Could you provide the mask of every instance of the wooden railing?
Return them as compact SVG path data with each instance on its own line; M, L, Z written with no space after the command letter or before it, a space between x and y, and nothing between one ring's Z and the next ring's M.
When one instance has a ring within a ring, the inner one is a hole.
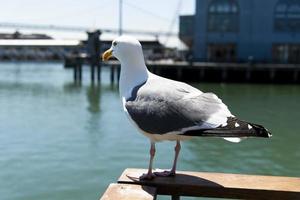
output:
M221 198L244 199L278 200L295 200L300 199L300 178L290 177L268 176L234 174L216 173L179 171L175 177L158 177L153 180L147 181L140 181L139 176L147 171L144 169L126 169L119 178L118 183L110 184L100 200L151 200L156 199L157 195L170 195L174 199L180 199L180 196L209 197Z

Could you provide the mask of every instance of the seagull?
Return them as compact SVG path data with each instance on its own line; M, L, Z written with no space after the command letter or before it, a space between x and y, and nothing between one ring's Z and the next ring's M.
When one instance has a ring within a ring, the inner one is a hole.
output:
M119 89L123 110L139 131L144 135L150 139L150 158L148 172L142 175L139 179L152 179L157 176L167 177L170 176L175 176L177 160L181 147L180 141L193 138L196 136L216 137L220 137L232 142L240 142L243 138L252 137L271 137L271 133L261 125L243 121L232 115L227 106L214 93L205 93L185 83L161 77L148 71L144 59L142 47L138 40L129 36L120 36L112 41L112 46L102 54L102 60L106 61L113 56L119 60L121 64L121 70L119 84ZM170 171L152 172L153 161L155 154L155 142L166 141L176 141L174 162Z

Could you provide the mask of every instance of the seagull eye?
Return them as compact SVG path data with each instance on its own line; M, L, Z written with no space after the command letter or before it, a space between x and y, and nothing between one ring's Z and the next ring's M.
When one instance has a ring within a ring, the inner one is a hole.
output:
M115 40L112 44L114 45L112 46L116 46L117 44L117 42Z

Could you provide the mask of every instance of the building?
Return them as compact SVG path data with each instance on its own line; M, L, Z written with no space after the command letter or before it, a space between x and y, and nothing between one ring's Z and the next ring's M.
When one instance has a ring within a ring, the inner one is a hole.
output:
M79 41L81 40L60 40L54 39L49 36L42 34L23 34L19 32L13 33L0 33L0 61L19 60L58 60L62 61L67 57L71 57L75 54L82 53L93 54L93 45L88 45L89 40ZM150 60L158 60L168 58L172 58L176 57L175 50L167 48L157 40L142 40L141 43L143 48L145 59ZM100 45L97 51L99 55L96 57L100 59L100 54L111 46L112 42L111 40L102 40L95 45ZM93 43L96 41L92 40L89 42ZM99 35L98 35L95 40L98 40Z
M300 0L204 0L196 0L196 10L195 15L180 17L180 31L179 36L182 41L191 49L194 60L199 61L226 62L250 62L273 63L300 63Z
M0 61L19 60L41 60L39 61L48 60L64 60L65 57L79 51L82 47L81 41L77 40L57 40L47 35L43 34L23 34L17 31L14 33L0 33Z
M18 40L16 39L24 40L29 39L33 40L46 39L53 39L53 38L45 34L23 34L18 31L13 32L15 33L0 33L0 37L1 41L3 39L13 39Z
M19 60L41 60L39 61L48 60L64 60L65 57L79 51L81 48L81 42L77 40L66 40L44 39L33 39L35 40L27 39L9 39L1 40L0 38L0 61Z

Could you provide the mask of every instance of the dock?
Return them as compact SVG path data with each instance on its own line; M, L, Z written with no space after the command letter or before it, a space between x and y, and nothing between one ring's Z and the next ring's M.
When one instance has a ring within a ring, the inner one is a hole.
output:
M206 82L229 83L275 83L282 84L286 83L293 84L300 84L300 64L277 64L255 63L223 63L201 62L169 62L151 61L147 61L146 64L149 70L150 71L158 75L180 81L191 82ZM103 63L103 65L111 67L111 81L116 80L114 73L120 66L119 61L111 61Z
M180 81L189 82L204 82L227 83L260 83L283 84L300 84L300 64L282 64L252 63L223 63L201 62L187 62L183 61L179 62L155 61L147 61L146 64L149 70L155 74L168 78ZM118 82L120 74L120 65L119 61L115 60L92 65L91 67L91 82L94 82L95 70L93 66L97 66L97 79L100 83L101 69L103 67L110 67L110 82L113 84ZM74 81L76 82L81 81L82 73L82 64L86 63L88 56L79 55L68 60L67 66L74 69Z
M166 195L170 196L172 200L179 200L181 196L206 197L220 198L239 199L278 200L291 200L300 199L300 178L292 177L272 176L252 175L204 172L196 172L178 171L176 177L158 177L152 180L139 180L139 177L148 170L144 169L135 169L129 168L124 171L116 183L110 184L100 200L152 200L156 199L158 195Z

